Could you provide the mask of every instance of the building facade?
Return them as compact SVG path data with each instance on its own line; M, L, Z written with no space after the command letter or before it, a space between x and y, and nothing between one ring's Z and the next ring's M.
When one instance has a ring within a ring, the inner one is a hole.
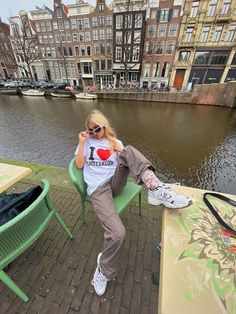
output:
M0 80L12 79L16 79L18 76L18 69L15 58L14 53L10 39L10 27L7 23L3 23L0 18Z
M236 71L235 67L236 63L235 51L236 37L236 0L216 0L198 1L186 0L184 5L182 21L180 27L179 40L176 51L175 58L170 81L170 85L178 90L185 89L190 90L194 84L201 84L222 83L236 79Z
M147 0L113 0L113 36L114 40L113 49L113 61L114 83L114 87L136 88L140 79L142 58L143 58L143 52L145 29L145 19L147 4Z
M181 18L182 1L176 0L159 0L155 5L151 6L147 13L146 30L145 39L144 54L143 56L141 86L152 90L156 90L161 87L167 87L169 83L169 79L174 59L175 50L178 38L179 29Z

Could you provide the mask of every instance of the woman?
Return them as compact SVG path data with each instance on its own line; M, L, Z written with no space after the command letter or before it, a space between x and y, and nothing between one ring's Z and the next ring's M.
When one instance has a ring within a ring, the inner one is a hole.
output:
M87 192L91 199L94 210L104 230L104 238L105 242L103 251L98 254L97 263L97 267L92 282L96 292L100 296L104 294L107 286L108 281L114 279L116 275L120 248L125 238L125 229L119 216L116 212L113 201L113 197L121 192L127 181L130 172L138 183L144 184L148 189L148 202L153 205L163 205L170 208L181 208L191 205L191 200L185 196L177 194L171 191L169 185L161 182L154 174L155 169L149 160L148 160L137 150L131 146L124 147L121 141L116 138L116 135L107 118L99 110L93 110L88 117L86 121L86 130L79 133L79 144L76 153L76 164L78 168L83 168L84 179L87 185Z

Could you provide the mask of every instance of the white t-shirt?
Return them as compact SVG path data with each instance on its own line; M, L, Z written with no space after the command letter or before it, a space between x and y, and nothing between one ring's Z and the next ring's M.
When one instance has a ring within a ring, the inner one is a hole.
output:
M101 186L105 183L111 179L114 174L117 164L118 159L120 152L114 152L111 156L111 149L109 141L106 139L98 139L90 138L85 141L84 148L84 154L86 161L83 169L83 173L84 179L87 185L87 194L90 195L100 186ZM123 148L124 147L121 141L117 139L117 143ZM78 150L79 146L78 146L75 153L77 155Z

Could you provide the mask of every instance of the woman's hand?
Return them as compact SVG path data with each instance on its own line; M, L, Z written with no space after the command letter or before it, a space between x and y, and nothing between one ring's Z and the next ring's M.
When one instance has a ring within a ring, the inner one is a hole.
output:
M80 143L84 143L85 142L88 137L89 139L89 135L87 131L83 131L79 133L79 141Z

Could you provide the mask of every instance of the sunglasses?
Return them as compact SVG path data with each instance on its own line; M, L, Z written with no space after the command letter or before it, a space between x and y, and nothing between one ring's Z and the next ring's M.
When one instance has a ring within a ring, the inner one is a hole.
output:
M101 131L102 127L100 126L96 126L95 128L91 129L90 128L88 129L89 133L89 135L93 136L93 135L97 134Z

